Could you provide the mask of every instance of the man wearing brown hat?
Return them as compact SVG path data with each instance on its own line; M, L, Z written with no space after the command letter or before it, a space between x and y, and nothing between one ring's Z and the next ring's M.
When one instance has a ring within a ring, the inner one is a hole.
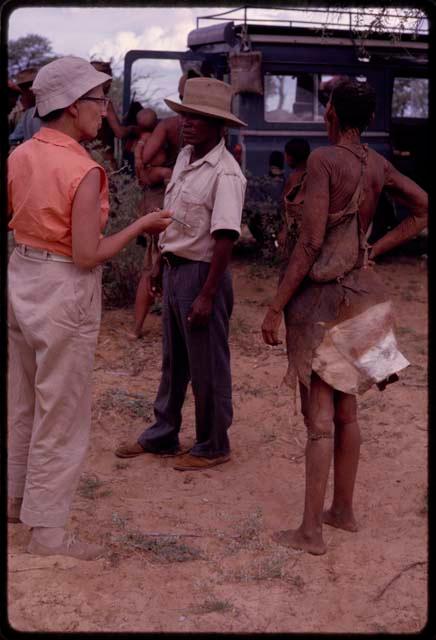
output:
M182 116L184 145L179 154L165 196L164 208L173 212L174 224L159 236L163 272L163 356L161 380L154 407L155 423L144 431L136 442L119 447L116 451L118 457L134 457L145 453L173 455L179 453L179 433L181 426L181 413L188 383L191 382L195 401L196 441L191 450L179 457L175 470L205 469L230 460L230 446L227 431L233 419L228 331L233 302L231 277L228 268L234 242L239 236L246 181L237 163L224 145L223 128L246 126L231 111L232 88L225 83L211 78L193 78L186 81L182 103L165 100L169 107Z
M11 145L16 145L31 138L40 129L41 123L40 118L36 116L35 101L35 97L31 89L32 84L37 74L37 68L29 67L18 74L15 81L21 92L19 107L21 113L17 113L17 119L15 128L8 138Z

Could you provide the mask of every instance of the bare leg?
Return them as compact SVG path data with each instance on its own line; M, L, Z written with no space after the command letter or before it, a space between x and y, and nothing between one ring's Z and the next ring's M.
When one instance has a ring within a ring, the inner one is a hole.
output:
M302 403L302 410L308 432L308 439L306 449L306 470L305 503L302 523L298 529L283 531L273 537L276 541L296 549L301 549L310 553L318 555L325 553L326 548L322 535L323 512L326 488L333 450L333 428L334 406L333 398L334 390L320 378L317 374L313 373L311 382L310 397L304 387L300 387Z
M136 294L134 310L135 322L134 332L136 337L139 338L143 336L142 328L146 317L154 301L154 297L150 289L150 274L147 272L143 272L139 281Z
M334 395L335 407L335 413L334 417L335 427L334 456L334 491L332 504L329 510L324 512L324 523L349 531L358 531L353 511L352 503L360 451L360 432L357 420L357 405L355 396L336 391Z

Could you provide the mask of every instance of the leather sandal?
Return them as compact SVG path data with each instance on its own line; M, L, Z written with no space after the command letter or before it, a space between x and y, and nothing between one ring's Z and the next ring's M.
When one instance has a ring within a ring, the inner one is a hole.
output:
M157 455L164 458L169 457L173 457L186 454L191 448L186 448L182 450L180 447L172 450L170 449L161 451L157 451L145 449L138 443L136 442L131 444L125 444L118 447L115 451L115 456L122 458L133 458L145 454L152 454Z
M184 471L193 470L200 470L210 468L224 463L230 461L230 454L225 455L214 458L209 458L197 456L188 453L184 455L184 456L178 464L173 467L176 470Z

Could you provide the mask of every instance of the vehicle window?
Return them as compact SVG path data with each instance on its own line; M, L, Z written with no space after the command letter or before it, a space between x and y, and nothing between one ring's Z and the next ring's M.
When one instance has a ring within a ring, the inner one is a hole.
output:
M297 122L322 122L325 109L332 86L339 79L349 78L352 76L336 76L324 74L303 73L296 75L280 75L266 74L264 80L264 113L265 121L274 123ZM366 77L360 76L355 78L360 81L366 81Z
M152 58L149 59L139 59L134 62L132 66L132 75L131 100L137 100L145 107L153 108L157 113L159 117L166 117L174 115L174 112L169 109L163 99L168 98L172 100L179 101L178 88L178 83L182 73L179 60Z
M416 78L396 77L394 80L392 102L392 117L405 118L428 118L428 102L429 82L427 78Z

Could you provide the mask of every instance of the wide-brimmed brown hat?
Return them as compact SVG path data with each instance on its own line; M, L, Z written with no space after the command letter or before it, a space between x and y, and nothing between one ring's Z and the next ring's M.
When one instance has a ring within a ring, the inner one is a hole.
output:
M28 67L17 74L15 81L16 85L22 85L32 83L38 73L38 69L33 67Z
M227 125L240 127L248 125L232 114L231 107L233 91L231 86L219 80L212 78L191 78L186 81L184 89L183 99L181 103L166 99L165 102L172 110L178 113L195 113L223 120Z

